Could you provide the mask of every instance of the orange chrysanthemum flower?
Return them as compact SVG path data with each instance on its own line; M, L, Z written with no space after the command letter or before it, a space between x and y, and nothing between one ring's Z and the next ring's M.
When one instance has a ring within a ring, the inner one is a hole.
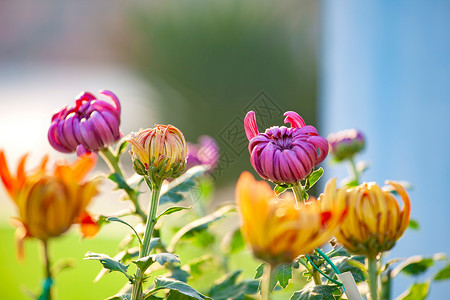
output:
M244 237L256 257L272 264L288 263L293 261L297 256L308 253L325 243L329 240L341 222L345 214L345 203L319 198L318 200L312 199L303 203L297 203L293 197L286 199L277 198L267 182L261 181L256 181L250 173L244 172L239 178L236 188L236 197L242 224L241 229Z
M48 156L44 157L38 169L29 173L25 173L26 154L22 157L19 163L16 176L12 175L7 164L4 151L0 149L0 176L7 192L18 208L19 234L19 255L21 255L21 245L24 237L33 237L45 241L50 238L59 236L65 232L75 223L80 223L83 235L87 237L94 236L98 230L98 226L87 213L86 208L93 197L98 193L97 186L97 181L82 181L88 172L96 165L96 155L84 155L71 164L65 161L57 162L52 173L46 171Z

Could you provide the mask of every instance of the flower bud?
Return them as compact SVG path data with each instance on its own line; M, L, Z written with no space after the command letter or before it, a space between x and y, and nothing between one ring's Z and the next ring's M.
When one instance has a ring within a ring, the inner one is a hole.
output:
M58 112L53 115L50 127L48 131L48 139L53 148L61 152L68 153L76 151L78 156L88 152L96 152L116 142L122 135L119 130L121 109L119 101L115 94L109 91L104 90L99 92L107 96L112 99L113 105L107 101L97 99L94 95L88 92L81 92L75 99L75 105L63 108Z
M205 165L209 166L211 171L216 167L219 157L219 148L216 142L213 138L209 136L204 135L199 137L198 144L187 143L188 154L187 157L187 169L197 165Z
M333 179L326 184L324 195L321 196L332 201L345 201L347 206L348 212L346 218L341 225L339 230L335 234L338 242L353 253L375 257L381 252L390 250L395 244L397 240L401 237L408 226L410 213L410 201L408 195L405 190L400 184L391 181L387 181L400 196L403 202L403 209L400 208L396 198L393 194L385 189L390 188L389 186L382 189L375 183L364 183L360 185L349 189L344 188L336 189L336 179Z
M365 140L363 134L359 131L355 129L349 129L341 131L335 133L331 133L328 137L330 148L330 152L334 157L338 161L351 158L356 154L363 150L365 146Z
M263 133L259 133L256 124L255 112L251 111L245 117L244 124L247 137L249 140L249 150L251 157L251 163L254 168L261 177L272 181L278 184L294 184L306 178L314 169L319 164L325 159L328 153L328 143L326 139L318 135L317 129L310 125L306 126L304 120L295 112L289 111L284 114L286 117L284 122L291 124L291 128L274 126L269 128Z
M126 140L131 143L131 149L130 154L132 158L134 168L137 174L142 175L148 175L154 181L160 181L169 178L177 178L185 171L186 165L187 147L185 139L181 131L172 125L156 125L155 128L151 128L142 130L136 134L132 133Z

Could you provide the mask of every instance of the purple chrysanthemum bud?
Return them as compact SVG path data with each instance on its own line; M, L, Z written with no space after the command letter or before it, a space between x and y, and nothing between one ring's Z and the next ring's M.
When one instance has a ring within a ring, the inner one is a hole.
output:
M251 163L254 168L262 178L270 180L278 184L288 183L293 184L304 179L313 171L316 166L324 160L328 153L328 143L326 139L318 135L316 128L309 125L307 127L304 121L296 112L289 111L284 114L285 118L284 123L291 123L291 128L275 126L269 128L263 133L258 132L254 111L249 111L245 117L244 124L247 137L250 141L249 146L249 151L251 155Z
M331 133L328 137L330 148L330 152L334 157L338 161L339 161L353 157L354 155L364 149L365 145L365 140L363 134L359 131L355 129L349 129L341 131L335 133Z
M98 93L105 95L112 99L113 104L107 101L98 99L92 94L88 92L82 92L76 97L74 106L66 106L52 116L51 125L48 131L48 139L52 147L58 151L68 153L76 151L78 156L88 152L96 152L116 142L122 135L119 129L121 108L119 101L116 95L109 91L103 90Z
M187 160L187 164L186 168L188 169L194 166L199 165L206 165L210 166L210 172L216 167L218 161L219 155L219 148L216 142L213 138L209 136L203 135L198 138L198 144L187 143L187 149L188 153Z

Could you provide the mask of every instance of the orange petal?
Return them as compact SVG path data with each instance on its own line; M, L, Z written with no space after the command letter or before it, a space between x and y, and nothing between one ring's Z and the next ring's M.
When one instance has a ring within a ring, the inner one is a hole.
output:
M21 158L17 168L17 182L16 180L17 185L16 187L17 189L21 189L23 186L25 182L26 178L25 169L25 165L28 154L24 154Z
M72 165L73 172L74 176L74 179L78 182L80 182L95 166L97 160L97 156L96 155L91 153L92 154L85 154L78 158Z
M14 199L17 192L17 179L12 176L10 172L7 164L5 155L3 150L0 150L0 176L6 190L10 196L10 197Z
M80 216L80 230L82 234L83 238L93 238L98 232L100 228L98 224L92 218L87 212L83 212Z

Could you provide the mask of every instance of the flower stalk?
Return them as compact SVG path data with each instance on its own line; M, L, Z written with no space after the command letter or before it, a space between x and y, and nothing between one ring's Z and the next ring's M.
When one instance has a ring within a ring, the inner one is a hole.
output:
M353 173L354 179L357 185L359 185L360 181L360 176L356 166L356 164L354 160L354 158L353 156L348 159L351 167L351 169Z
M264 300L271 300L272 298L271 287L271 283L273 280L273 275L278 265L267 263L264 265L264 269L263 276L261 286L261 299Z
M146 228L144 234L143 244L142 248L140 252L139 259L149 255L150 250L149 250L151 239L156 221L156 216L162 184L163 180L155 182L156 181L150 181L146 175L145 180L148 186L151 188L152 194L150 205L149 213L146 224ZM133 285L132 292L132 300L138 300L142 298L142 284L144 280L144 273L139 269L137 269L136 279Z
M378 296L377 289L378 285L377 276L378 271L377 268L377 260L375 256L369 256L366 258L366 262L368 267L369 283L369 287L371 298L371 300L378 300Z
M47 240L41 240L42 244L43 254L44 266L45 276L46 276L43 287L43 291L41 296L43 300L51 300L51 289L53 278L52 280L51 265L49 257L48 242Z

